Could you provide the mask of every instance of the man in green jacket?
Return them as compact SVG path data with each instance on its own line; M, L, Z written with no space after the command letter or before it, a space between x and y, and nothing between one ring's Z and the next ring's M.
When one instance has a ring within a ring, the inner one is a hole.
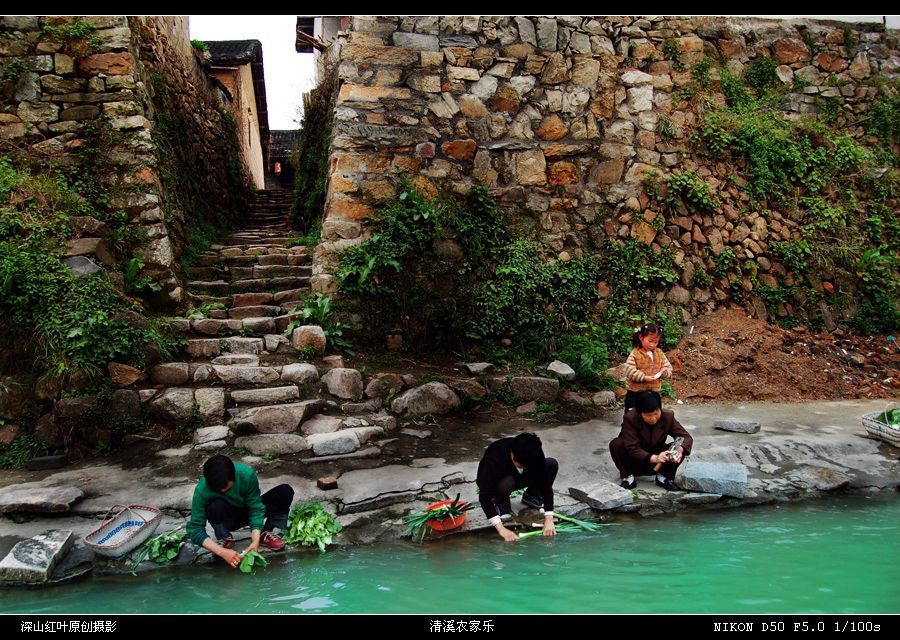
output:
M251 543L244 553L258 550L260 543L273 550L282 550L285 543L272 533L274 528L285 529L294 491L288 484L281 484L261 496L257 474L248 466L240 463L234 464L231 459L223 455L215 455L204 463L203 476L195 488L192 501L191 515L187 525L187 534L191 542L206 549L220 557L232 567L237 568L243 555L232 549L235 543L231 531L249 525L251 529ZM206 530L207 520L213 527L218 543L208 536Z

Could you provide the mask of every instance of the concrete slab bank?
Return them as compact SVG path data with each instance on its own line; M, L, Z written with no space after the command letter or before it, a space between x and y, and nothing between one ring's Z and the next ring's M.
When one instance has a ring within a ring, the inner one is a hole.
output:
M836 490L895 491L900 484L899 450L866 437L859 418L865 413L882 409L885 401L841 401L794 404L751 403L740 405L676 406L676 417L694 435L694 451L682 475L687 476L692 463L705 484L681 484L707 490L668 492L654 485L652 477L640 478L631 503L612 501L610 510L592 512L605 520L639 516L654 516L686 509L718 509L820 497ZM481 449L471 446L471 460L449 464L439 450L402 464L365 461L371 468L334 469L340 489L323 491L302 464L288 465L259 458L249 459L259 473L263 490L287 481L296 489L296 503L319 499L346 527L335 544L361 544L400 537L403 533L402 515L459 492L464 500L477 501L475 478ZM71 530L76 538L73 553L80 553L81 572L88 563L95 573L131 571L131 562L111 562L87 553L79 539L98 525L98 519L113 503L142 502L160 507L167 514L158 532L175 527L188 514L192 492L204 455L189 453L191 464L174 465L171 458L154 457L144 467L127 469L111 464L82 466L43 474L41 480L29 481L29 472L0 472L0 488L40 492L56 487L76 487L85 495L61 515L9 513L0 518L0 556L5 556L16 543L51 529ZM619 433L620 410L605 418L574 425L543 425L522 419L503 427L505 436L532 429L541 435L546 453L561 461L556 486L556 509L562 513L585 515L593 510L569 494L570 487L588 493L602 481L618 482L617 473L608 452L608 442ZM715 429L715 422L725 419L760 422L761 428L757 433L737 433ZM215 560L205 552L186 544L176 564L200 563ZM481 531L489 527L480 509L470 512L466 526L455 535ZM725 469L732 497L708 476L717 469ZM516 516L526 526L541 516L535 509L522 509ZM144 563L141 569L157 568L153 563ZM61 563L72 571L72 561ZM746 477L733 471L746 469Z

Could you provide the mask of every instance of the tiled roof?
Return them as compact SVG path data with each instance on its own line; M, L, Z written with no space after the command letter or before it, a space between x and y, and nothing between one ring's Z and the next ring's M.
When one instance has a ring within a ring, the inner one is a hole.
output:
M259 40L230 40L228 41L206 41L212 61L213 65L225 65L244 64L261 61L262 46Z
M270 133L270 153L272 157L287 157L292 153L295 145L299 137L300 130L272 130Z

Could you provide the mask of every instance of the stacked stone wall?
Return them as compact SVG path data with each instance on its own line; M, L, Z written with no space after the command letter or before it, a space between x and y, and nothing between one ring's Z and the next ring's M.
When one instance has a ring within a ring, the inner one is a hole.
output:
M132 224L145 230L147 239L142 249L145 273L161 283L175 304L181 301L176 262L184 238L183 221L195 211L173 211L172 186L164 183L154 129L159 112L149 74L165 70L178 90L178 105L195 125L182 132L186 144L192 146L196 156L204 159L209 191L203 210L228 211L234 206L227 188L230 151L237 143L223 138L218 96L189 45L186 17L68 16L0 16L0 67L17 77L5 82L0 100L0 140L63 164L85 144L82 134L87 122L97 121L114 134L115 147L103 150L116 161L117 172L101 178L112 196L110 206L126 211ZM92 26L92 31L82 37L59 37L51 28L75 24Z
M895 79L900 68L896 33L873 25L715 18L510 17L446 16L405 17L355 16L350 31L336 42L340 76L322 241L316 252L314 289L333 292L341 251L367 238L366 217L393 196L397 176L408 172L424 192L466 193L475 184L489 184L503 210L526 222L560 255L597 255L606 238L635 238L657 249L668 246L680 268L681 281L658 295L684 308L686 316L709 312L730 299L728 283L720 278L699 287L693 274L727 250L758 264L760 282L774 284L776 276L790 276L769 251L768 242L800 238L798 224L782 211L762 212L752 204L734 164L696 156L690 138L697 124L697 109L680 94L695 82L690 69L708 57L718 61L708 72L714 84L722 67L738 77L759 56L771 57L787 90L781 106L792 120L816 112L826 100L839 102L835 125L856 138L866 138L860 120L878 94L881 81ZM715 211L682 210L659 221L643 184L652 171L663 180L668 173L696 170L721 201ZM670 135L660 135L660 118L665 118ZM753 306L764 317L762 303Z

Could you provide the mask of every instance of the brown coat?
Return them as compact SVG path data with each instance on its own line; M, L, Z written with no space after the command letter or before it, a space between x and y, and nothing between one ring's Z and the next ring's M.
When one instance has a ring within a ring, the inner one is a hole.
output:
M646 424L637 410L626 411L623 420L620 436L624 441L625 448L629 456L637 465L650 465L650 457L668 448L666 442L669 436L673 438L683 437L684 441L682 445L685 456L689 455L692 448L693 441L691 436L675 418L674 411L663 409L660 418L655 425L651 426Z

